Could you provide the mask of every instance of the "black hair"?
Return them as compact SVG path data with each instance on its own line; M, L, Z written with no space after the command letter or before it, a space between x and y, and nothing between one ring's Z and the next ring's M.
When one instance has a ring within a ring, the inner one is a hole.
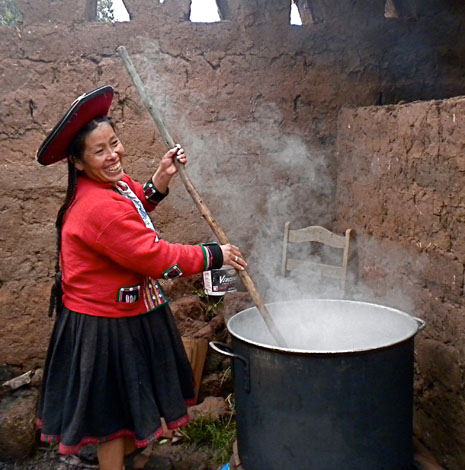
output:
M76 134L71 142L68 147L68 155L76 159L82 160L85 145L85 140L89 133L96 129L100 123L108 123L115 131L115 126L113 122L110 117L104 116L100 116L95 118L89 122Z
M55 310L58 316L63 309L62 298L63 295L60 263L61 243L63 219L67 210L74 201L76 192L78 171L74 164L74 159L82 160L85 148L85 139L91 132L97 128L100 123L109 123L114 130L116 126L108 116L101 116L94 119L88 123L76 134L68 147L68 185L65 200L63 204L58 211L55 225L57 230L56 245L57 254L55 266L55 281L52 286L49 305L49 316L53 316Z

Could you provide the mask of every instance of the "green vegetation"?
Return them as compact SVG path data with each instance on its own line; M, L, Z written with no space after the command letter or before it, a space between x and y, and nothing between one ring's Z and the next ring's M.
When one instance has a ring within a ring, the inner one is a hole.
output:
M22 22L22 14L17 8L14 0L0 0L0 26L14 26Z
M115 19L113 7L113 0L98 0L97 5L97 21L104 23L113 23L116 21Z
M193 421L183 428L180 431L187 444L191 444L202 447L207 447L214 455L215 463L220 464L230 460L233 445L236 435L236 425L232 414L217 419L209 417L201 417Z
M201 299L205 309L205 313L207 321L211 319L216 315L217 311L224 303L224 296L220 296L216 297L207 295L203 289L193 289L193 293Z

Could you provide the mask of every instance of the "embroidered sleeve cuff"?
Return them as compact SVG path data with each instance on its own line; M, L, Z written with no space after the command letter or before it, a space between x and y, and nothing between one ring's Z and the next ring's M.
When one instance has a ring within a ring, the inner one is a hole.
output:
M218 269L222 267L223 263L223 256L221 248L217 243L205 243L201 245L204 256L204 272L212 269Z
M164 199L169 193L169 188L165 194L164 194L158 191L151 180L148 181L148 182L144 184L143 189L145 196L146 199L151 203L155 205L156 205Z
M183 276L183 272L180 267L176 264L167 269L162 275L164 279L172 279Z

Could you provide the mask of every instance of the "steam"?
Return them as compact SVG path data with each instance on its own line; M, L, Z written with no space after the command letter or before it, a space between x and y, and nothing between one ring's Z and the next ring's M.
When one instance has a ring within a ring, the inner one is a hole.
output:
M300 228L310 225L332 227L336 213L334 206L335 183L334 170L323 150L312 147L304 136L284 130L285 124L278 103L265 101L259 94L249 100L249 108L237 102L226 108L218 109L217 102L227 102L227 87L220 89L215 81L205 90L205 78L201 87L197 88L192 74L189 51L177 57L162 53L157 44L152 44L136 64L155 104L160 109L169 130L181 143L190 157L188 169L191 178L207 204L234 244L239 245L249 264L249 271L266 303L295 298L340 298L342 293L337 283L322 283L313 273L302 271L282 278L280 274L284 225L289 219L292 228ZM401 253L398 248L389 250L374 239L359 240L359 246L377 262L375 269L384 274L379 278L383 289L349 275L348 284L351 298L372 301L411 311L414 307L406 295L395 285L389 283L390 273L421 272L427 259L414 253ZM335 254L328 249L316 253L300 252L296 253L316 262L327 256L334 258ZM176 89L171 79L174 73L189 82L189 89ZM211 122L204 122L206 110L212 114ZM358 259L362 274L364 259ZM367 271L367 280L372 279L371 273ZM200 59L196 57L196 67Z
M194 139L195 132L188 132L186 145L196 157L189 170L192 179L201 190L203 197L213 205L215 215L225 229L230 239L240 246L247 258L252 275L266 301L274 301L282 295L275 287L281 282L278 277L281 263L282 243L285 221L292 220L303 226L317 223L325 225L331 222L329 207L332 199L333 183L330 177L325 156L309 149L299 135L283 135L279 127L281 120L279 112L274 104L266 102L267 115L273 115L274 119L256 121L252 120L230 125L227 132L220 133L212 129L203 129L202 139ZM189 129L189 123L183 122L182 128ZM219 153L214 149L222 149Z

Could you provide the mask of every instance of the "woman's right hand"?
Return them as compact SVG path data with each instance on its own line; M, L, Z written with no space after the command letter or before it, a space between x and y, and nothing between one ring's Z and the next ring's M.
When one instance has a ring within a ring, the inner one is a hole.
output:
M247 264L241 253L239 248L237 246L229 244L219 246L223 254L223 264L231 266L238 270L244 270Z

